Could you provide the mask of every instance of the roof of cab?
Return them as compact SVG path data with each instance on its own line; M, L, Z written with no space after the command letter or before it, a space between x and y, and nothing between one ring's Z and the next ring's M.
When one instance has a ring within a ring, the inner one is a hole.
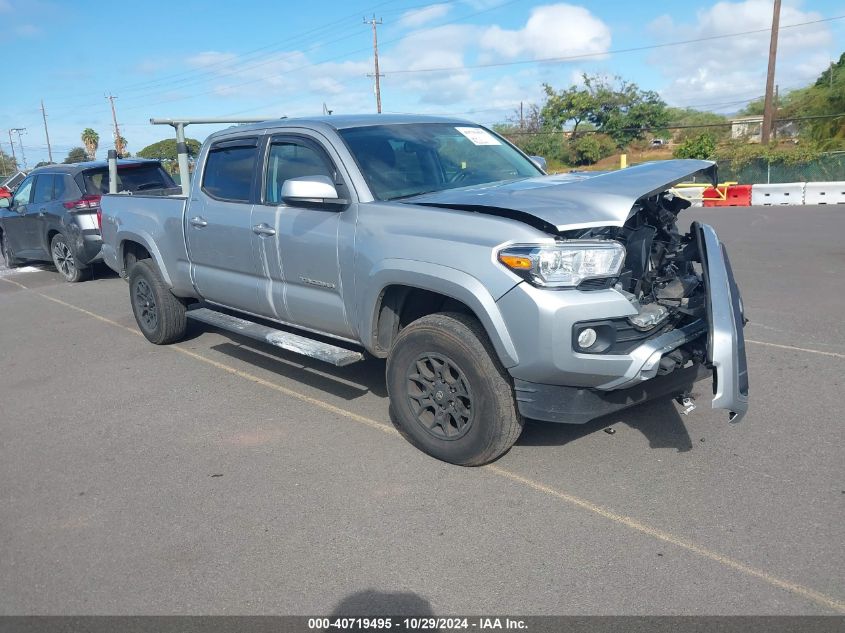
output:
M228 135L235 132L239 133L252 131L259 132L269 128L292 127L323 128L327 127L336 130L340 130L381 125L393 125L427 123L439 123L465 125L477 125L472 122L458 118L423 115L401 114L344 114L338 115L274 119L261 122L234 126L211 134L209 138Z

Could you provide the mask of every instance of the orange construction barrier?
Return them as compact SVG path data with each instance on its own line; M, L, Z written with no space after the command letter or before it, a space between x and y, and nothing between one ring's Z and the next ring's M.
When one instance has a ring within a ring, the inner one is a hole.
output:
M721 185L715 188L711 187L704 190L702 197L704 207L745 206L751 206L751 197L752 185Z

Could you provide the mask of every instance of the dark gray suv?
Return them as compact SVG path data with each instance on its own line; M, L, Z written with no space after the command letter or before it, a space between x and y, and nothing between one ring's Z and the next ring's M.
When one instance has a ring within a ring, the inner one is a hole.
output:
M87 276L91 264L99 258L101 245L100 197L109 190L108 166L105 161L50 165L34 170L20 183L11 199L0 199L0 249L8 267L14 267L26 260L52 261L65 280L71 282L79 281ZM177 186L158 161L128 159L118 161L118 191L124 192L165 193Z

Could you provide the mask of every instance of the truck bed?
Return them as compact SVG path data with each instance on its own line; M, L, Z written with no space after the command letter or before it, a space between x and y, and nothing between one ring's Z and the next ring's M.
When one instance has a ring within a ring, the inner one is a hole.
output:
M103 196L101 202L102 215L103 259L112 269L124 273L123 255L126 242L134 242L144 247L155 261L164 278L173 288L175 293L190 293L192 289L190 281L188 258L184 236L184 215L187 199L185 195L125 194L109 194Z

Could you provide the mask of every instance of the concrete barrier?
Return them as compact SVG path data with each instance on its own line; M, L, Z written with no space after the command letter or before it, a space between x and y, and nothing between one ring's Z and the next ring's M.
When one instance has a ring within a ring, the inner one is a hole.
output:
M806 184L804 196L804 204L845 204L845 180L838 182L811 182Z
M755 206L796 205L800 205L804 204L804 195L806 183L801 182L797 183L763 184L757 184L753 185L751 195L751 204Z

